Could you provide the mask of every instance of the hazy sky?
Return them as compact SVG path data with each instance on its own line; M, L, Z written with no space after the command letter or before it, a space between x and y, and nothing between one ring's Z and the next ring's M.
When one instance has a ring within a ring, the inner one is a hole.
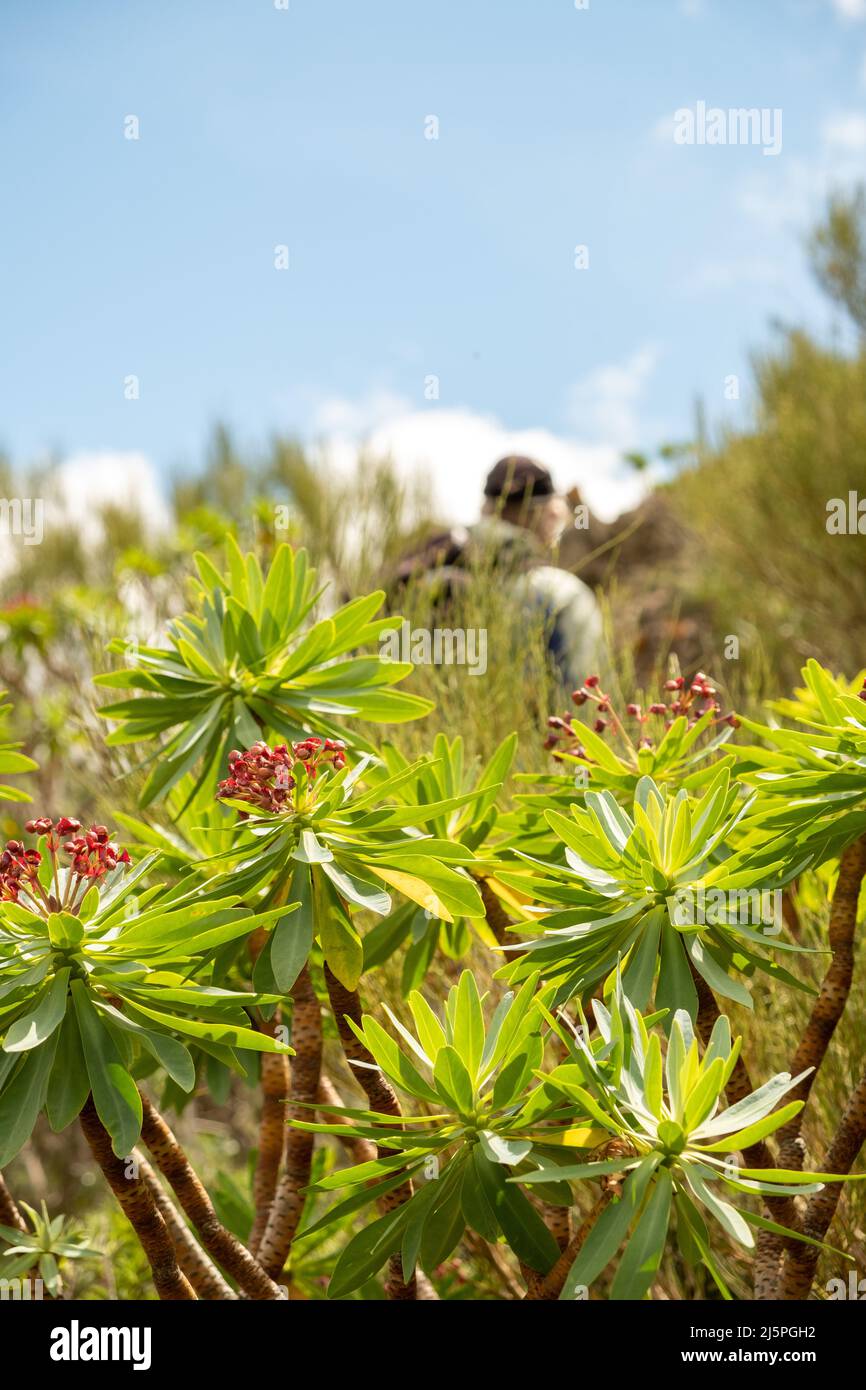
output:
M697 397L715 420L746 410L749 351L767 341L771 315L829 333L835 322L804 268L801 240L829 185L866 172L866 0L588 0L403 0L241 0L2 0L0 83L4 204L0 277L4 346L0 386L0 442L21 463L53 448L68 456L119 455L106 476L123 482L123 455L142 455L160 474L198 462L212 422L223 418L252 446L276 429L323 442L339 465L362 437L393 448L403 464L425 460L457 516L474 510L479 478L503 447L528 446L551 460L562 483L578 480L607 512L630 500L632 481L616 469L619 452L688 436ZM781 109L782 152L766 155L760 145L677 145L673 113L703 101L709 106ZM741 401L726 400L725 379L741 377ZM575 246L588 247L589 268L575 269ZM124 398L128 377L138 377L139 400Z

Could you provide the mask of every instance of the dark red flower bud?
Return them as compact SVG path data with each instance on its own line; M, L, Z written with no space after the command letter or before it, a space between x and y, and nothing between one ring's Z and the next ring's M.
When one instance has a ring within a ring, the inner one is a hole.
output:
M649 708L649 713L656 715L664 715L668 713L668 707L663 703L652 703Z
M608 726L608 724L606 720L600 718L595 721L594 726L594 731L600 734L604 732Z
M641 708L639 704L633 703L629 703L626 707L626 713L631 716L640 716L641 712Z
M591 689L597 687L599 684L600 679L598 675L590 675L585 678L584 685Z

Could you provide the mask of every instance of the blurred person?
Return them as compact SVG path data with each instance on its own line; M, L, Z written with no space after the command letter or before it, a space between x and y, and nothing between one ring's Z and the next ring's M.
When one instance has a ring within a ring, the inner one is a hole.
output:
M573 517L573 505L556 493L549 470L530 459L516 456L499 460L487 476L480 520L471 527L454 527L430 534L402 555L391 580L397 590L410 582L428 596L434 611L448 610L471 586L473 572L495 574L499 591L529 617L542 619L548 652L565 685L580 686L587 672L598 666L602 640L602 621L599 606L590 588L572 574L550 562L566 527Z
M566 685L580 686L587 672L598 664L602 642L602 620L600 608L591 589L573 574L552 562L560 541L573 516L573 506L556 491L551 474L541 463L524 456L506 456L497 462L486 477L481 519L471 529L471 545L496 553L513 571L511 591L527 609L543 614L548 650Z

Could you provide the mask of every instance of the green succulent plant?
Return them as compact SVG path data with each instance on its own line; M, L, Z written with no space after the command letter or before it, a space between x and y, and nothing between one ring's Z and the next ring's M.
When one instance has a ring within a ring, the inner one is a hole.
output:
M501 816L499 795L510 770L517 747L516 734L505 739L480 771L465 767L464 741L459 735L451 740L441 733L436 735L430 757L414 765L414 775L405 781L411 763L390 743L380 748L381 765L370 768L364 775L372 787L397 778L395 797L402 804L420 812L417 828L438 841L448 841L471 852L473 857L466 870L476 879L484 883L488 892L509 894L495 876L503 854L508 855L508 843L499 831ZM416 902L402 903L364 938L364 969L377 968L402 948L402 987L404 996L422 983L438 949L452 961L466 957L476 933L489 945L496 946L496 937L484 916L457 916L451 921L433 916ZM447 801L460 797L449 810Z
M226 541L228 570L222 575L205 555L197 554L196 608L167 624L168 647L137 647L132 665L95 677L101 686L142 693L101 707L100 715L120 725L107 739L108 745L160 742L143 764L152 766L139 800L144 808L170 791L187 773L194 773L190 796L215 782L232 746L247 747L268 731L294 742L311 732L369 747L361 735L344 727L346 718L395 724L420 717L433 708L428 700L393 689L412 671L411 664L392 662L378 653L352 654L374 642L400 619L376 617L386 597L380 591L351 601L316 622L312 616L323 592L303 550L296 553L286 544L277 548L266 579L254 554L243 555L231 536ZM109 651L130 656L127 642L111 642Z
M866 692L866 681L858 694L851 693L849 681L834 677L813 659L802 670L805 688L794 701L776 702L770 707L796 722L796 729L769 725L743 718L743 727L761 739L761 744L738 747L738 775L759 792L752 822L756 829L790 836L818 861L837 855L843 847L866 832L866 700L859 697Z
M530 1154L540 1159L563 1145L587 1149L606 1134L591 1122L577 1130L571 1120L574 1107L533 1078L543 1059L547 1026L535 977L501 1000L487 1025L474 976L465 970L447 997L442 1015L437 1015L417 990L407 1000L415 1025L414 1035L385 1007L396 1038L368 1014L354 1031L396 1089L425 1112L398 1120L370 1111L326 1107L339 1118L331 1125L292 1119L296 1128L373 1140L380 1147L378 1159L336 1172L311 1185L313 1192L352 1191L312 1228L314 1232L368 1206L411 1177L419 1182L414 1196L392 1212L375 1219L349 1240L334 1266L329 1297L348 1295L380 1268L392 1253L401 1252L404 1277L408 1279L418 1262L429 1274L450 1255L468 1227L491 1242L503 1236L525 1265L544 1274L557 1259L559 1247L539 1214L518 1188L507 1183L508 1171L526 1172ZM571 1199L567 1188L554 1180L546 1187L545 1196L567 1207Z
M41 1111L58 1133L78 1115L90 1093L118 1158L130 1154L141 1132L142 1105L135 1079L154 1061L186 1092L195 1084L195 1068L187 1045L192 1044L239 1070L238 1052L292 1050L251 1027L246 1008L273 999L217 987L208 978L209 960L220 947L275 919L275 911L252 912L224 881L204 892L198 887L145 885L158 856L150 856L134 867L100 865L96 849L64 868L58 863L58 837L53 828L38 841L46 852L5 851L12 864L5 872L0 913L0 1167L9 1162L29 1137Z
M754 1247L753 1227L804 1240L802 1236L754 1212L742 1199L750 1196L779 1197L816 1193L824 1182L846 1180L831 1174L739 1167L735 1155L776 1131L803 1107L801 1101L781 1104L801 1079L783 1072L728 1109L722 1108L727 1083L740 1053L741 1039L732 1042L728 1018L720 1015L702 1056L689 1015L681 1009L674 1016L664 1056L660 1039L629 1001L618 978L609 1010L599 1000L592 1001L598 1032L592 1039L579 1027L569 1045L573 1060L539 1075L546 1089L561 1092L589 1122L609 1132L626 1155L599 1162L540 1164L537 1172L521 1175L521 1184L586 1181L614 1174L626 1177L618 1200L603 1205L568 1274L560 1297L573 1298L578 1289L590 1287L626 1243L609 1291L612 1299L641 1299L647 1294L660 1265L674 1217L680 1251L689 1265L705 1264L724 1298L731 1296L716 1260L708 1219L743 1249Z
M308 958L314 938L318 938L326 962L342 985L354 990L365 967L364 944L350 911L357 907L385 917L391 912L390 887L436 919L483 915L483 907L476 887L465 869L473 863L473 852L459 842L425 833L432 818L447 817L473 798L453 795L425 805L401 803L398 792L428 767L422 760L366 786L363 779L373 763L366 756L350 769L341 750L328 747L327 741L309 738L301 743L272 749L260 742L235 758L219 791L226 805L242 813L236 847L214 858L213 864L233 863L232 883L237 893L252 893L264 888L269 902L291 901L297 910L289 922L280 922L257 961L254 983L288 991Z
M770 900L759 896L776 890L800 872L805 860L793 861L786 841L769 838L745 852L731 848L737 828L750 807L726 766L720 766L700 798L657 786L648 776L639 781L630 815L609 791L586 792L583 805L573 805L569 816L548 810L546 820L564 847L564 864L539 862L518 851L535 868L531 880L504 872L500 876L546 905L536 927L538 935L521 944L522 958L502 969L509 979L519 979L534 968L559 984L559 999L590 993L623 962L625 987L638 1008L645 1006L654 989L658 1008L684 1009L694 1016L697 1001L693 970L717 993L751 1007L750 993L736 974L756 968L799 988L801 983L772 960L767 947L789 952L800 948L744 922ZM781 928L774 922L765 925L774 934Z
M0 1238L9 1244L0 1257L0 1280L9 1281L33 1274L39 1277L49 1294L55 1298L61 1294L63 1283L60 1266L64 1260L103 1259L103 1253L84 1245L72 1222L62 1214L51 1219L43 1199L40 1213L23 1201L18 1204L29 1216L32 1231L24 1231L0 1225Z

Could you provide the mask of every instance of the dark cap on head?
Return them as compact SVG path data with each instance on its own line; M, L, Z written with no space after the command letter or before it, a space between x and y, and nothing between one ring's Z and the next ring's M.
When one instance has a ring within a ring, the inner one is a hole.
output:
M551 474L547 469L529 457L521 456L508 456L499 460L488 474L484 488L484 496L488 498L500 498L506 501L519 501L527 497L552 496L555 491Z

